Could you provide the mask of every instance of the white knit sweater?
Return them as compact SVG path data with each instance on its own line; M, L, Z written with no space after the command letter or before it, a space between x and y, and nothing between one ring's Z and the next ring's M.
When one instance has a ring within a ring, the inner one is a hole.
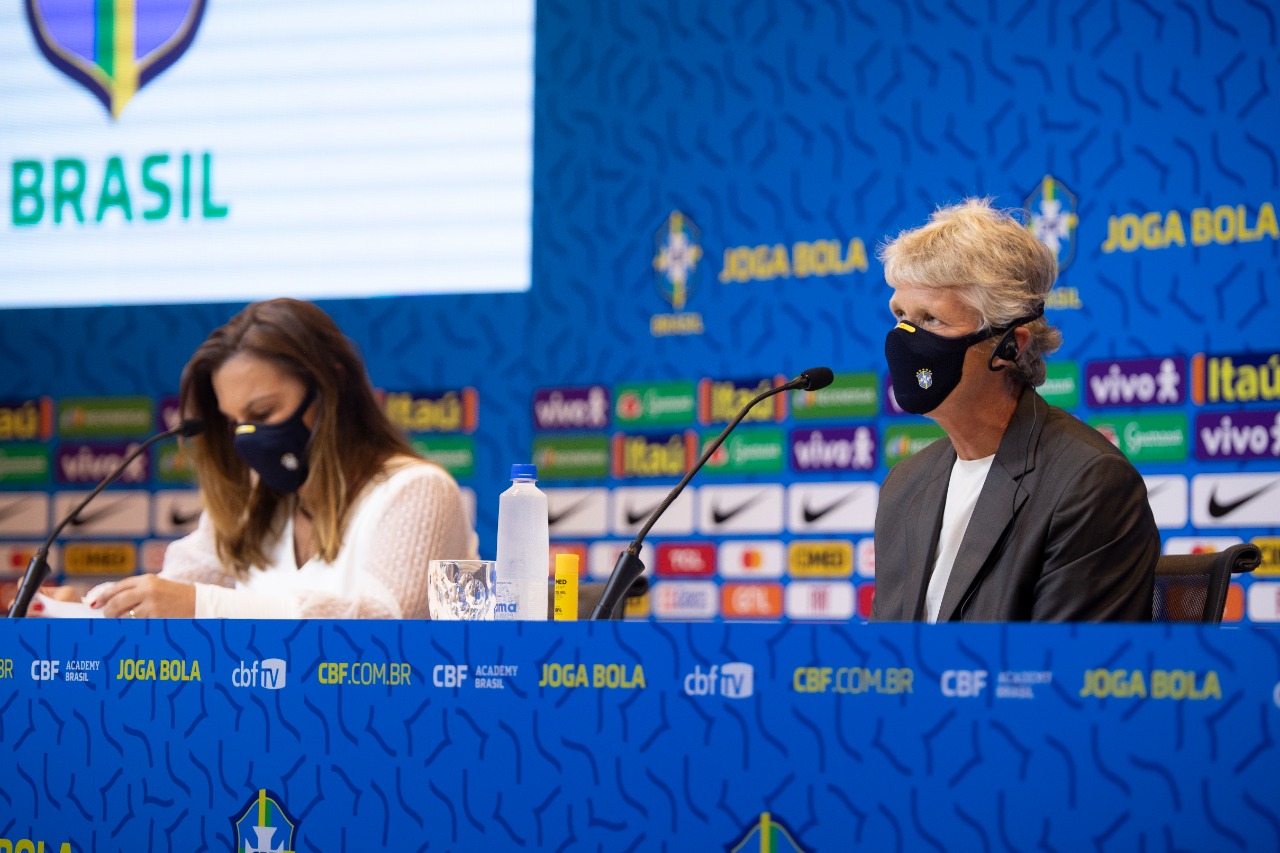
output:
M372 618L429 619L427 592L427 561L441 558L474 559L477 555L477 538L470 524L456 483L446 471L428 462L396 460L366 487L353 506L341 550L331 563L314 556L299 568L295 559L293 516L289 513L279 537L268 549L269 565L251 568L245 578L237 578L217 558L211 522L203 515L196 530L167 547L161 578L196 584L195 618L316 619Z

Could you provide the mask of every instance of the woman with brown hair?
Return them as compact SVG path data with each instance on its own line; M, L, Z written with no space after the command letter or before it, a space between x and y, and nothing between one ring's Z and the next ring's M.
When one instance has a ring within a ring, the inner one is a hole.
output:
M358 354L330 317L315 305L287 298L250 304L201 344L183 371L179 397L184 416L203 419L207 428L191 441L205 509L196 531L168 546L161 574L128 577L100 593L90 605L116 617L373 618L428 618L426 569L429 559L476 557L476 536L468 521L457 485L446 471L418 457L382 411Z

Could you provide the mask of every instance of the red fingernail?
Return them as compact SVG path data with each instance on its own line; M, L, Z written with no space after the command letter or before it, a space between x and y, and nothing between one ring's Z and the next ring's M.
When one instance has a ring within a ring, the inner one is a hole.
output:
M31 610L35 612L39 612L44 609L44 605L40 602L36 602L31 605Z
M97 600L95 600L90 602L89 606L92 608L96 608L98 604Z

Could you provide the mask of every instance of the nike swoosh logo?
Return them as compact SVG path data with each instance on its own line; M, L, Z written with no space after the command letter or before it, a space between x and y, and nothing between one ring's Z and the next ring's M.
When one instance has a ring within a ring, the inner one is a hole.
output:
M814 523L841 506L847 503L856 497L857 492L851 492L839 498L833 502L823 507L815 509L806 501L803 508L803 516L805 523Z
M734 507L725 510L721 506L713 504L712 511L712 518L713 524L718 525L725 523L742 512L749 507L763 499L766 493L762 492L756 494Z
M1148 497L1150 498L1160 493L1166 489L1171 485L1172 481L1166 480L1161 482L1153 488L1148 489Z
M115 502L101 507L94 511L86 513L83 510L70 520L70 524L74 527L80 527L94 522L117 513L124 508L125 500L118 500Z
M629 507L624 511L628 526L638 524L649 516L661 504L661 500L651 506L638 511Z
M0 507L0 522L23 511L26 505L22 500L10 502L7 506Z
M170 517L170 522L173 527L181 527L186 526L197 520L201 516L202 509L198 508L193 511L188 512L184 512L175 506L171 508Z
M592 496L587 496L576 501L558 512L548 514L548 526L554 526L570 515L576 512L590 502Z
M1216 487L1210 498L1208 509L1209 515L1213 518L1221 518L1229 514L1250 501L1280 484L1279 479L1237 499L1224 503L1219 503L1216 494Z

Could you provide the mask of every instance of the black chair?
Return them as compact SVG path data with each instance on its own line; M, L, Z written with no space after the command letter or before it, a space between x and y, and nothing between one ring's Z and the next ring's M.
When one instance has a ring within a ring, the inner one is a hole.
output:
M1153 605L1153 622L1197 622L1220 625L1225 610L1226 600L1232 574L1252 572L1261 562L1262 556L1259 548L1252 544L1237 544L1219 552L1185 555L1161 555L1157 561Z

